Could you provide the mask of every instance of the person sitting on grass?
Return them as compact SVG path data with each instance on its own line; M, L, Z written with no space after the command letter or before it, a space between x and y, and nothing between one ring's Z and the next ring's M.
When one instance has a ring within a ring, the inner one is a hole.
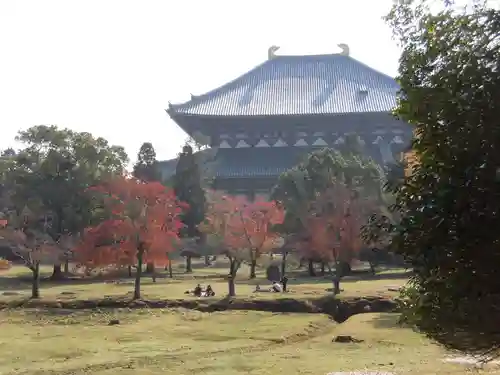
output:
M211 285L208 285L204 293L204 296L209 297L211 297L215 296L215 293L212 288Z
M199 297L202 295L202 291L203 291L201 286L200 284L196 284L198 285L194 288L193 293L194 296Z
M272 291L277 293L281 293L283 291L282 286L281 284L275 281L272 284Z
M257 283L255 288L254 293L263 292L273 292L272 287L266 288L267 289L260 288L262 287L258 284Z

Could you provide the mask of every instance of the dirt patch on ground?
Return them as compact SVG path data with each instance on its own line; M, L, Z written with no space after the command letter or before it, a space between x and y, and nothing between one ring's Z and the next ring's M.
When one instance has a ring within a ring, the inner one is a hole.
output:
M229 298L225 298L221 300L208 299L186 300L182 299L170 300L136 300L132 301L128 298L107 298L87 300L73 300L69 301L61 300L51 301L43 300L27 300L7 302L0 302L0 309L24 308L55 309L73 310L103 308L182 308L195 310L203 312L210 312L232 310L243 310L262 311L278 313L322 313L330 315L337 322L342 323L351 316L356 314L374 312L379 313L396 311L397 305L396 301L381 297L348 298L344 299L328 296L317 299L306 300L288 299L264 300Z

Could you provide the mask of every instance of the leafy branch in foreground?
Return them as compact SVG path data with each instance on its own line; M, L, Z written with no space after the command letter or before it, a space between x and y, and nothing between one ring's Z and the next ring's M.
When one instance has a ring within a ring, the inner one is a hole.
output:
M500 180L497 175L500 165L499 129L500 104L500 11L489 8L480 2L468 9L446 8L440 12L431 13L424 7L414 7L425 2L406 1L397 3L388 18L402 47L398 79L401 87L401 93L396 115L416 128L413 145L414 161L410 173L396 190L396 209L401 219L392 238L392 248L412 263L415 273L412 284L416 292L411 294L414 321L423 332L449 347L466 351L483 353L500 347L500 330L496 323L500 316L500 286L497 267L500 262L500 237L496 228L500 227Z

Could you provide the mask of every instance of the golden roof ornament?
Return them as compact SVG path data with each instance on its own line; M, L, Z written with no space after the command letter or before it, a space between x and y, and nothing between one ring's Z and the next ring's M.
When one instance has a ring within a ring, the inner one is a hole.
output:
M341 43L337 45L341 50L341 52L339 54L343 56L349 56L350 52L350 50L348 45L344 43Z
M279 49L281 47L277 46L273 45L274 46L269 47L268 52L268 60L274 59L276 56L276 54L275 54Z

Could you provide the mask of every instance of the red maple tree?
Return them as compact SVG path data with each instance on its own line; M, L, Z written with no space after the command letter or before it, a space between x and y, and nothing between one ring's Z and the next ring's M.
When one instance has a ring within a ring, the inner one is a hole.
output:
M364 218L369 210L366 205L369 203L358 197L356 192L349 189L339 184L317 196L311 205L308 217L304 219L305 232L301 237L298 248L307 258L319 260L325 264L334 263L337 271L342 264L349 264L355 259L362 247L362 239L360 233ZM340 272L336 272L338 277Z
M212 192L208 196L208 207L206 220L199 228L208 236L214 236L217 240L217 245L230 262L228 279L229 285L229 296L235 296L234 280L237 272L244 260L251 263L251 277L255 277L255 268L257 260L262 254L278 246L281 238L273 229L273 225L282 223L284 218L284 212L281 206L275 202L269 202L261 200L250 202L242 198L237 198Z
M157 182L142 182L135 178L118 177L91 189L96 192L111 213L111 218L105 220L98 225L85 230L80 243L75 252L79 261L87 267L134 265L137 269L134 290L134 299L140 299L140 280L144 263L154 263L158 265L165 265L168 261L168 253L174 250L182 224L180 217L186 205L177 200L173 191Z
M231 222L233 237L239 237L238 241L242 243L243 247L247 249L250 262L250 278L256 278L256 268L257 260L264 254L279 246L282 238L279 234L274 231L274 225L283 223L285 214L281 205L274 201L257 200L252 202L242 198L235 199L235 204L238 213Z

